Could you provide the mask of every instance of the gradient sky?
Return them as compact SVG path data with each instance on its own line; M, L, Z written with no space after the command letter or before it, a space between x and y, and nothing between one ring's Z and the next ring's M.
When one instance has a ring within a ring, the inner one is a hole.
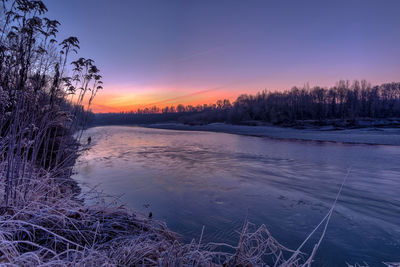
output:
M290 89L293 85L301 86L307 83L311 85L331 86L340 79L366 79L374 84L400 80L400 1L376 0L312 1L204 0L200 1L178 0L45 0L49 12L48 16L59 20L62 24L58 39L76 35L81 41L80 56L93 58L102 72L105 89L98 95L93 109L97 112L131 110L156 104L160 106L180 103L185 104L211 103L223 98L235 99L240 93L254 93L261 90Z

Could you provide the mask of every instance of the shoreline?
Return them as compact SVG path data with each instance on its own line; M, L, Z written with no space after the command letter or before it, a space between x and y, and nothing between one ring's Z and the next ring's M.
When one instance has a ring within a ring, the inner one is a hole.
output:
M170 130L197 131L215 132L241 135L259 137L263 137L280 140L302 141L325 142L349 144L380 145L385 145L400 146L400 128L376 128L372 127L364 128L339 130L327 127L318 129L313 128L305 129L301 129L287 128L275 126L256 126L234 125L222 123L216 123L205 125L197 125L193 126L177 123L158 123L154 124L136 125L140 127Z

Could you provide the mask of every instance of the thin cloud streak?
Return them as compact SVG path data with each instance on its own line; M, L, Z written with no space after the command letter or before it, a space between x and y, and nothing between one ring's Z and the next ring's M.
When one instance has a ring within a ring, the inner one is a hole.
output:
M171 102L181 99L185 99L186 98L203 94L216 91L227 88L233 85L236 85L241 83L250 81L258 78L263 76L258 76L260 77L254 77L237 81L221 86L215 87L208 89L202 90L187 94L167 99L162 100L144 105L142 106L144 107L148 107L152 106L165 104Z

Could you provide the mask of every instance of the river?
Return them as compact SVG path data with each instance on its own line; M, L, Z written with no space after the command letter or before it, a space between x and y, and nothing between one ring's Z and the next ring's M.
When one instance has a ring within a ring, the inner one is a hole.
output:
M204 242L223 242L234 244L238 242L238 232L246 218L256 227L265 224L273 236L285 246L296 249L328 212L345 177L347 178L327 230L326 235L316 257L316 266L335 266L365 262L372 266L391 261L400 261L400 146L355 145L319 142L286 141L221 133L152 129L140 127L105 126L87 129L82 138L92 137L91 147L77 161L74 177L84 189L95 186L109 195L122 195L121 200L134 210L146 213L152 212L153 218L165 221L170 229L179 233L184 241L199 238L203 226L205 226ZM320 235L318 231L305 252L309 252Z

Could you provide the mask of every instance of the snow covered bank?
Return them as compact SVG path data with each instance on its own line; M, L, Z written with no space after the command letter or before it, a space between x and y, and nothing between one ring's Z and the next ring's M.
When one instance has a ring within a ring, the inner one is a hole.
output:
M162 123L158 124L145 125L145 127L153 128L177 130L207 131L254 136L293 140L346 143L359 144L384 145L400 145L400 128L370 128L352 129L336 130L332 128L308 129L298 129L270 126L255 126L233 125L221 123L217 123L206 125L200 125L192 126L175 123Z

